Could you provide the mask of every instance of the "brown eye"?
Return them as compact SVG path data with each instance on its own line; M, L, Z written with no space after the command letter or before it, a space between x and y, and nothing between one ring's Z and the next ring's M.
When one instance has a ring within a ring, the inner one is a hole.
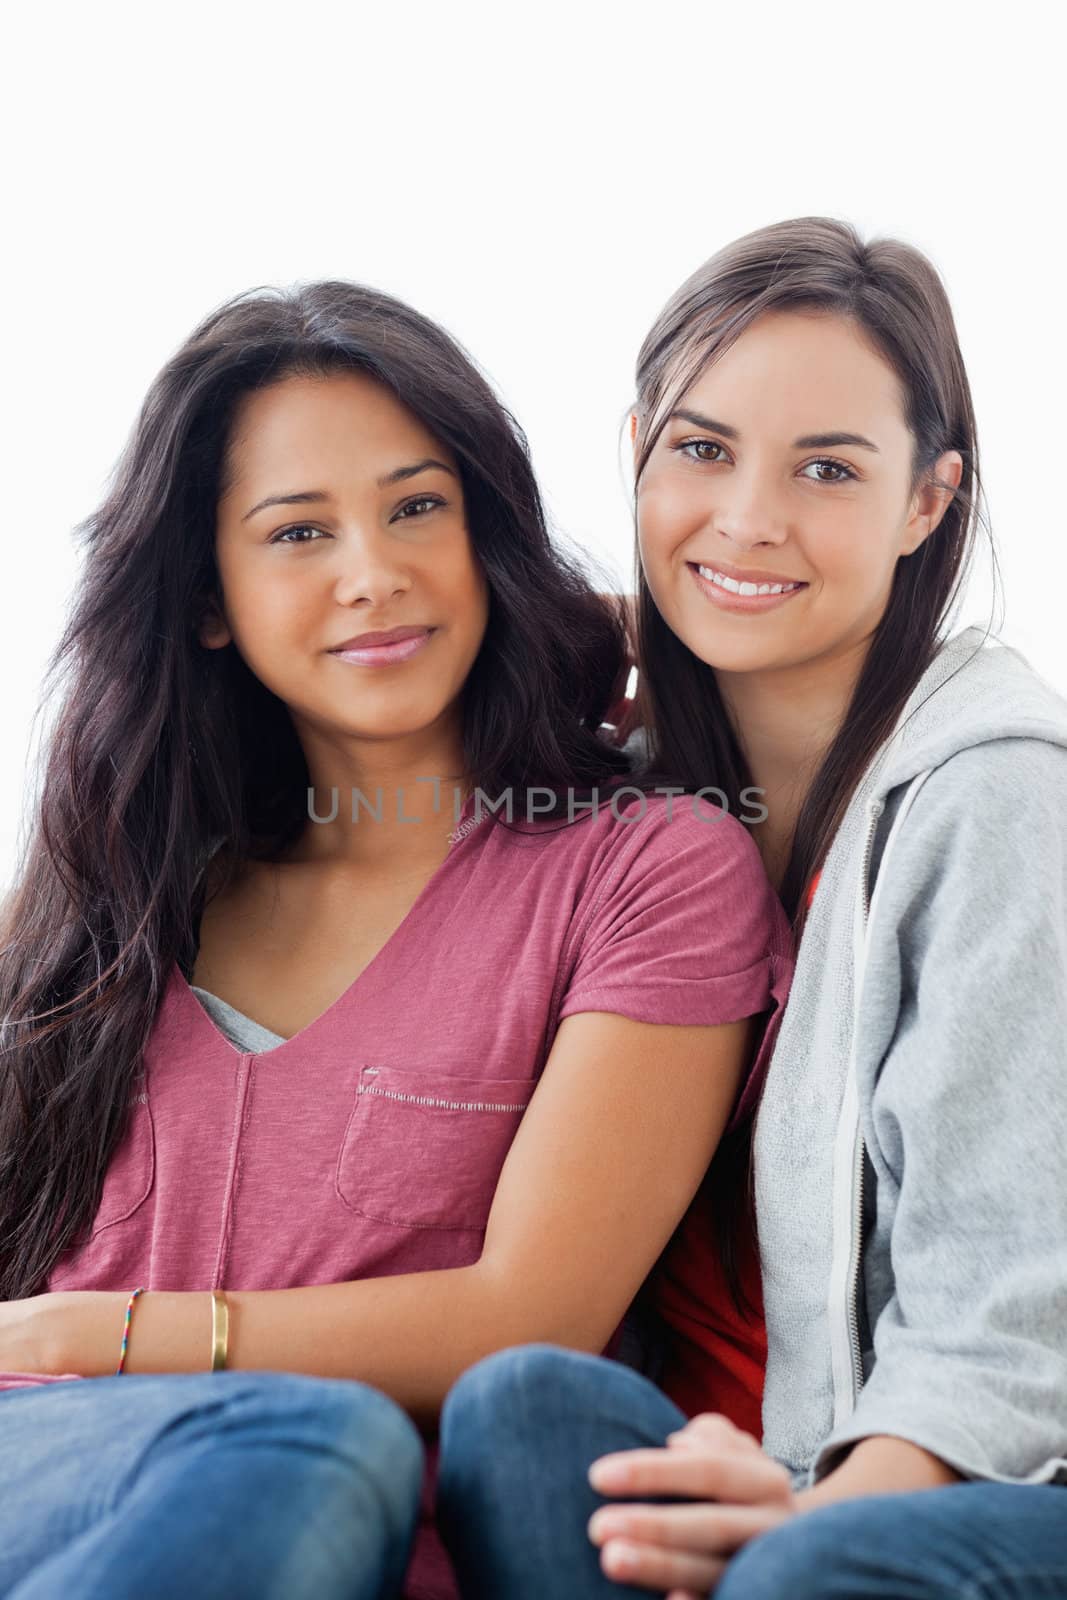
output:
M806 465L810 467L826 467L844 475L840 477L832 478L821 477L810 481L814 481L829 484L840 483L856 477L855 473L843 463L829 458L821 458Z
M446 503L437 496L422 496L404 504L396 514L397 518L407 519L411 516L424 514L428 511Z
M296 524L281 530L271 538L270 543L304 544L311 541L300 539L290 539L285 536L290 534L308 532L313 533L322 531L309 524Z
M718 442L704 439L688 440L672 446L673 450L687 455L689 459L710 462L716 461L719 458L701 454L688 454L692 451L697 452L704 450L721 450L722 446Z

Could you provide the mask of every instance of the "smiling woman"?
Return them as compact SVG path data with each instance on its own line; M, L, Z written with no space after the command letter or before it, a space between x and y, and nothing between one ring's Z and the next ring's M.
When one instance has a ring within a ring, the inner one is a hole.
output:
M705 1176L722 1134L746 1121L793 968L787 923L739 818L680 805L612 743L603 722L628 672L621 615L549 539L523 436L464 352L439 328L396 300L349 283L241 295L205 320L155 381L108 500L88 522L83 588L57 658L74 669L50 755L31 852L7 911L0 994L6 1034L0 1112L0 1589L184 1591L193 1549L200 1595L385 1596L403 1581L409 1600L449 1600L456 1588L434 1524L437 1413L450 1384L479 1357L532 1338L617 1355L630 1309ZM105 1466L130 1492L103 1515L96 1438L112 1440ZM349 815L326 798L342 788L369 800Z
M913 447L898 379L860 325L824 310L803 307L766 313L695 380L681 405L672 406L653 445L644 437L639 453L641 534L649 592L660 614L680 636L699 618L716 633L716 661L725 675L747 671L755 662L770 671L823 652L854 652L885 612L899 560L914 553L933 528L929 518L900 518L911 489ZM819 412L862 421L862 430L826 430L790 437L798 405L813 406L783 374L819 372ZM930 471L943 489L959 485L964 461L958 450L943 452ZM714 420L724 394L745 425ZM765 628L756 630L741 619L773 612ZM709 527L709 495L717 506ZM809 455L832 449L845 455Z
M968 382L945 289L930 261L899 239L863 240L846 222L810 216L781 221L727 244L671 295L639 352L633 410L639 693L648 758L739 795L752 783L767 800L753 834L800 943L795 980L752 1125L750 1165L767 1339L761 1414L741 1430L732 1414L685 1417L679 1404L720 1364L724 1329L708 1210L692 1209L656 1268L671 1344L659 1388L605 1360L545 1347L496 1353L460 1378L442 1410L441 1522L461 1575L479 1600L610 1600L620 1584L682 1600L856 1600L865 1597L1067 1596L1067 1257L1062 1145L1067 1118L1067 702L979 625L947 635L978 518L977 436Z

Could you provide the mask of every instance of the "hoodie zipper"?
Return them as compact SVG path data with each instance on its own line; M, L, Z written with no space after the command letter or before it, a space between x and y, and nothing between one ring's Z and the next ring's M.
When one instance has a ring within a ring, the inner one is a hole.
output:
M851 1232L843 1240L834 1221L834 1262L831 1269L830 1336L835 1428L851 1413L864 1382L859 1332L858 1300L861 1264L863 1207L865 1180L865 1147L859 1113L856 1061L860 1001L866 964L870 922L896 837L919 790L934 768L919 771L909 782L886 840L873 895L869 889L870 866L878 823L885 809L885 798L869 799L867 809L869 821L862 864L862 874L854 904L853 929L853 1021L850 1054L834 1156L834 1217L846 1219ZM837 1319L843 1311L844 1337Z
M859 1330L858 1295L861 1255L865 1168L865 1143L861 1132L857 1131L853 1178L853 1260L851 1265L847 1304L850 1351L853 1375L853 1403L864 1383ZM885 809L884 799L873 799L869 806L870 822L863 859L862 874L863 932L865 937L870 911L869 875L874 842L879 821ZM858 971L854 976L857 1007L859 996L858 987L861 975Z

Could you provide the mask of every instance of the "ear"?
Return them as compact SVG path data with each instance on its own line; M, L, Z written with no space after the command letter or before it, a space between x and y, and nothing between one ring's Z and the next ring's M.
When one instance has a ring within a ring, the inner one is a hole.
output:
M205 648L214 649L221 648L232 641L232 634L221 607L213 600L208 602L196 630L199 641Z
M948 451L943 454L934 465L928 478L917 493L911 514L904 528L899 553L903 555L911 555L936 528L950 505L962 477L963 459L959 451Z
M630 416L630 426L631 442L636 443L637 421L637 417L636 412L632 412Z

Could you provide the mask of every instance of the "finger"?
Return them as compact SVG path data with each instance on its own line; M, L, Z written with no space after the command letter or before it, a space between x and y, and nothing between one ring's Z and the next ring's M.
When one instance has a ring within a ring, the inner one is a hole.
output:
M719 1580L727 1563L714 1558L658 1549L616 1539L601 1550L601 1568L609 1578L632 1585L660 1591L681 1588L704 1596Z
M666 1600L707 1600L707 1594L704 1590L699 1594L695 1591L690 1590L674 1589L666 1596Z
M669 1449L706 1451L710 1448L719 1448L727 1451L736 1447L721 1444L717 1441L710 1441L697 1432L683 1431L674 1435L668 1435L665 1441L665 1447Z
M734 1448L758 1451L762 1448L758 1440L751 1434L737 1427L732 1421L721 1414L703 1413L695 1416L680 1430L667 1436L668 1442L676 1440L704 1440L710 1443L720 1442L724 1448Z
M758 1503L765 1500L780 1501L788 1496L790 1481L787 1471L760 1451L754 1454L716 1450L662 1449L642 1448L604 1456L593 1462L588 1470L588 1480L593 1488L604 1495L659 1495L724 1500L739 1503Z
M728 1417L724 1413L712 1412L697 1413L690 1417L684 1427L689 1429L696 1428L709 1428L719 1431L725 1435L737 1435L742 1433L741 1429Z
M594 1512L587 1525L588 1536L594 1544L603 1545L615 1538L701 1555L730 1556L750 1540L781 1522L787 1514L784 1510L762 1506L708 1504L686 1504L675 1506L653 1506L631 1505L603 1507Z

